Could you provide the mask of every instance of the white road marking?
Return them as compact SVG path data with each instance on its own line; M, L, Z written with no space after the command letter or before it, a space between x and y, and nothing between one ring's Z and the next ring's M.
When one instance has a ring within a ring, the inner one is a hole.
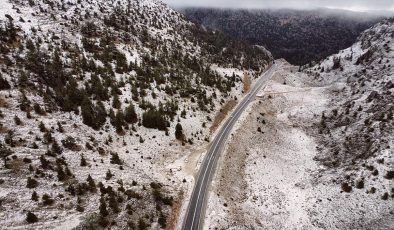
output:
M260 90L264 80L266 79L262 78L268 74L271 74L273 69L277 66L274 64L270 70L264 74L263 75L257 83L257 87L245 97L241 103L241 107L238 108L235 113L231 115L230 119L226 121L227 123L220 135L214 139L215 145L214 149L211 151L209 151L210 156L208 161L205 160L203 164L207 164L207 167L206 167L202 178L200 187L198 193L197 199L196 201L196 205L194 209L192 222L191 229L193 229L194 225L195 218L197 213L198 204L200 199L201 191L203 187L203 185L206 189L206 186L204 186L204 181L211 176L211 174L213 167L209 167L209 166L215 162L211 159L219 154L215 154L217 147L221 144L223 135L227 133L227 130L230 125L235 125L231 122L240 114L238 113L243 112L245 106L248 105L252 96L257 93L258 90ZM193 190L192 195L190 202L192 202L193 196L195 190ZM207 178L206 175L208 168L210 169L209 173ZM205 195L205 191L202 198L204 199ZM187 220L188 213L187 211L186 218ZM199 223L198 221L197 226L197 228ZM198 180L197 180L197 186L198 184Z

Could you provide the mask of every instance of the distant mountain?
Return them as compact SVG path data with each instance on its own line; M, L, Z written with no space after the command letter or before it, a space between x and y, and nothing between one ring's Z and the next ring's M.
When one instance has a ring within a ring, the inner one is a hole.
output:
M256 44L262 45L266 47L271 51L275 58L284 58L292 64L300 65L319 60L351 45L355 42L360 33L384 18L373 14L369 14L340 10L318 9L320 10L248 10L221 9L199 8L186 8L181 11L190 19L210 28L222 31L237 38Z

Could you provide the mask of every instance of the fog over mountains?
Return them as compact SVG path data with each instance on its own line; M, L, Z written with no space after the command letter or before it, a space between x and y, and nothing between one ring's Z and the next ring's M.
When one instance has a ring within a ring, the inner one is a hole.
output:
M349 46L354 43L359 34L383 18L384 17L371 14L360 13L342 10L331 10L327 9L311 10L247 10L227 9L205 8L186 8L182 10L188 18L209 28L221 31L239 39L248 41L252 44L258 44L266 47L271 51L275 58L284 58L292 64L303 65L313 61L317 61L325 57Z

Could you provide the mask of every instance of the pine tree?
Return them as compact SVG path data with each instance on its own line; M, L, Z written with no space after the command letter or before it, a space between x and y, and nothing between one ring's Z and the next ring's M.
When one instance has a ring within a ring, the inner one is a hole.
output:
M38 193L37 195L36 191L33 191L31 198L31 200L36 201L38 201L39 197L38 199Z
M96 122L95 126L97 130L98 129L104 125L106 121L107 116L107 112L104 105L101 101L99 101L96 106Z
M10 150L12 149L7 148L4 144L0 143L0 157L3 158L4 163L4 167L6 168L8 167L7 162L7 157L14 153Z
M123 131L124 120L124 116L121 110L118 110L117 114L116 114L114 123L115 123L114 125L116 129L117 133L122 133Z
M47 130L44 123L41 121L39 125L39 128L41 132L46 132Z
M11 88L10 84L8 82L5 78L4 79L0 73L0 90L6 90Z
M130 105L126 108L124 113L125 117L124 118L127 123L136 123L138 120L137 114L136 114L134 106L130 101Z
M117 93L115 93L113 97L112 106L112 107L116 109L120 109L121 105L121 103L119 99L119 97Z
M95 122L95 113L93 105L90 100L89 98L85 97L83 100L81 107L81 111L83 120L83 123L91 127L96 129L97 128L94 122Z
M109 213L108 214L107 206L105 200L103 196L101 196L100 201L99 211L101 216L104 217L108 215Z
M59 121L57 123L58 127L57 131L58 129L58 132L63 133L64 131L64 129Z
M183 130L183 129L180 123L179 122L176 126L175 136L177 138L175 139L182 140L184 139Z
M119 205L118 201L114 192L112 193L110 193L109 202L109 206L110 206L114 213L116 213L120 212Z
M109 180L113 177L113 175L109 169L108 170L106 174L106 178L104 179Z
M55 202L54 199L50 198L52 197L47 194L45 194L42 196L43 204L46 205L51 205Z
M52 143L53 139L52 134L50 130L47 130L44 134L44 142L45 144L49 144Z
M84 212L85 209L84 208L82 205L82 201L80 197L78 197L77 200L76 210L79 212Z
M96 192L97 190L95 182L89 173L87 180L89 187L91 192Z
M16 115L14 117L15 124L18 125L22 125L22 122L20 118Z
M120 159L118 154L116 153L111 152L111 157L110 162L111 164L115 164L122 165L122 163L121 159Z
M57 166L57 176L59 181L65 181L67 178L66 172L65 174L63 167L62 166L58 161Z
M52 148L51 149L54 154L58 154L58 155L62 154L63 150L62 149L56 140L54 140L52 146Z
M81 156L80 166L84 167L87 166L87 162L83 154Z
M43 169L47 169L50 168L50 162L46 159L44 155L41 155L39 159L40 159L41 165L41 166Z
M143 113L143 121L142 123L144 127L150 128L154 128L165 131L165 130L167 126L167 122L163 113L154 109L149 109L149 110Z

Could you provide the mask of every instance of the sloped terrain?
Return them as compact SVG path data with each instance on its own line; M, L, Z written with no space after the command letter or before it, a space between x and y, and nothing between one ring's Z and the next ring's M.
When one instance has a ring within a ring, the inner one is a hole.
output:
M184 19L182 15L170 9L160 1L150 0L131 1L77 0L32 0L28 1L0 0L0 20L0 76L1 146L0 151L2 159L0 174L0 224L7 229L45 228L51 229L56 227L60 229L78 227L95 229L107 227L124 229L128 227L132 229L163 228L174 225L166 220L174 220L172 207L179 202L177 196L188 189L193 183L192 176L195 171L184 173L183 164L174 163L203 147L210 138L210 126L215 115L226 102L242 95L244 71L255 77L266 68L272 59L265 49L234 40L222 34L204 29Z
M394 19L389 19L365 31L360 37L358 42L351 47L329 58L307 72L313 75L318 82L331 83L338 87L332 95L332 102L327 110L322 113L319 124L317 124L319 136L319 143L317 160L329 169L336 172L340 171L338 181L342 182L342 189L346 192L350 192L355 189L361 189L373 196L387 200L390 196L394 196L392 184L394 163L393 147L394 123L393 117L394 107L394 72L393 68L394 60Z
M392 200L394 196L392 172L393 168L393 124L392 113L394 72L392 68L394 58L393 39L394 19L388 19L365 31L353 46L329 57L312 68L304 67L300 73L299 68L286 64L274 77L255 102L249 114L240 124L222 160L222 166L215 180L205 221L208 228L242 229L392 229L394 224Z
M282 58L295 65L303 65L313 61L317 61L348 47L354 43L361 32L369 28L383 18L383 17L348 11L342 11L325 9L311 10L254 10L232 9L187 8L183 10L187 17L203 25L216 30L222 31L234 37L267 47L277 59Z

